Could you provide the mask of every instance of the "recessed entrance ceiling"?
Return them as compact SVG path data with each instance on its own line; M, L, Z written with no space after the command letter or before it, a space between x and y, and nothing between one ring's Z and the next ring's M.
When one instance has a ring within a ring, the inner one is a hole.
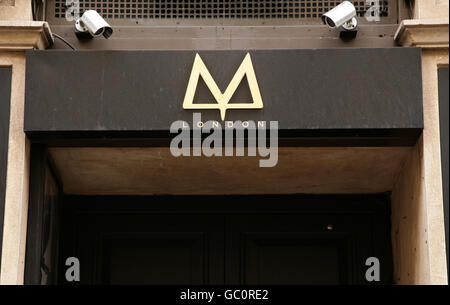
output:
M278 165L271 168L259 168L259 157L173 157L168 148L124 148L120 147L100 148L75 148L59 147L48 149L63 183L64 192L68 194L95 195L127 195L136 194L140 195L161 194L263 194L267 193L278 194L301 193L378 193L392 190L398 175L412 147L283 147L279 149Z

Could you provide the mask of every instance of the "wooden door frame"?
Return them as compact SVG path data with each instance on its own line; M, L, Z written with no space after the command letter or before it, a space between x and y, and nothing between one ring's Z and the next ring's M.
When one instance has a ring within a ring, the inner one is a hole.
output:
M41 285L41 276L43 245L43 240L44 216L45 188L47 169L48 167L50 174L56 183L58 190L58 206L61 202L62 186L58 174L48 154L47 146L40 144L32 144L30 151L30 184L27 229L25 263L24 282L25 285ZM59 251L56 247L53 251ZM60 214L55 216L59 218ZM55 275L59 274L56 271ZM56 277L54 280L57 281Z

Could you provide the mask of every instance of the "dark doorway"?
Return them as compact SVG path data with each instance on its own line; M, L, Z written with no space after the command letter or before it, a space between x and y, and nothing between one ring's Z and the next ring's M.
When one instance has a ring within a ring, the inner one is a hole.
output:
M6 189L6 182L8 159L9 126L10 124L10 107L11 85L12 70L11 67L4 67L0 66L0 266L1 268L2 245L4 216Z
M392 261L389 218L389 198L385 195L319 195L260 195L252 196L66 196L63 201L64 208L60 263L60 283L67 283L64 278L64 258L75 256L80 260L82 284L311 284L367 284L365 274L368 267L365 263L368 257L378 257L381 269L381 283L391 283L392 271Z

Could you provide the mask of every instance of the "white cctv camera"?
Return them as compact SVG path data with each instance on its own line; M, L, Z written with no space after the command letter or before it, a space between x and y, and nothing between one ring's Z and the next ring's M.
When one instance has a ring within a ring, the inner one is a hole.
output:
M357 14L355 6L349 1L345 1L326 13L322 15L322 22L331 28L338 28L342 27L345 31L352 31L356 29L357 25L357 21L356 16Z
M108 38L112 35L113 31L112 27L94 10L86 10L80 18L76 20L75 27L75 32L78 38L92 38L96 36L102 35L106 38Z

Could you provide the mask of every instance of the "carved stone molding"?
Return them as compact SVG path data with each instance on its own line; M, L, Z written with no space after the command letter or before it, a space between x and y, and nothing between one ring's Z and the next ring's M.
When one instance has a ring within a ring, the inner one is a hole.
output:
M53 39L52 34L47 22L39 21L0 21L0 51L9 51L13 50L16 51L32 49L44 49L53 44Z
M412 20L403 20L396 31L395 40L400 46L415 46L423 48L449 48L449 19L414 19Z

